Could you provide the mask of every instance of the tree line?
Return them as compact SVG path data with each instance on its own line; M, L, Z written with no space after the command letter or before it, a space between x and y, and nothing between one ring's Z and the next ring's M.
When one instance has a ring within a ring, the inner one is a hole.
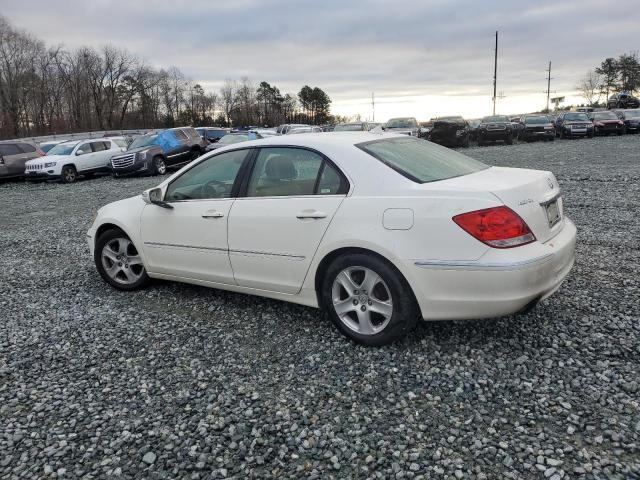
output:
M276 125L283 123L304 123L321 124L331 121L329 96L318 87L305 86L296 94L283 93L275 86L263 81L257 87L246 77L239 80L226 79L219 91L210 92L188 78L176 67L155 69L127 50L108 45L98 49L88 46L68 50L61 46L49 46L28 32L17 29L0 15L0 139L99 130L141 129L169 127L181 125L207 126Z
M597 107L601 106L601 98L604 105L611 94L622 92L626 92L633 94L640 91L640 63L637 52L632 53L622 54L617 58L607 58L598 66L586 73L577 86L578 90L589 106Z

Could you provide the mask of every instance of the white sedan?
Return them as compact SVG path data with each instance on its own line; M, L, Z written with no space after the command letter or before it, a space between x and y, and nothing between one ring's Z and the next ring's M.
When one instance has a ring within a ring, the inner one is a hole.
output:
M89 176L95 173L104 172L109 172L109 163L112 156L125 150L127 145L123 146L121 138L107 138L67 141L59 143L49 150L45 156L25 162L25 179L30 180L41 180L58 179L64 183L74 183L80 175Z
M511 314L528 309L557 290L573 266L576 227L564 213L560 188L552 172L492 167L430 142L402 135L362 132L344 132L273 137L229 146L199 158L150 191L102 207L88 233L88 241L97 269L106 282L121 290L133 290L147 285L151 278L179 281L268 297L325 309L339 330L357 342L370 345L384 345L403 337L419 320L484 318Z

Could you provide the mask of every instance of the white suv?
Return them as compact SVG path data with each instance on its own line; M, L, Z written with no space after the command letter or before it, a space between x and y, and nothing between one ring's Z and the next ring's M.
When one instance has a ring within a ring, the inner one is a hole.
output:
M63 142L52 148L45 156L26 162L25 167L25 176L27 180L36 180L59 179L64 183L72 183L76 181L79 175L89 176L98 172L109 172L109 161L114 154L122 152L124 148L108 138Z

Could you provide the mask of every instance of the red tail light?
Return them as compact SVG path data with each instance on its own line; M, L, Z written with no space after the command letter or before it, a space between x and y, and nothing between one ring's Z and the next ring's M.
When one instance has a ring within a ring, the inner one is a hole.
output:
M535 237L523 219L512 210L505 206L496 207L464 213L453 217L453 221L464 230L478 240L494 248L510 248L527 244L535 241Z

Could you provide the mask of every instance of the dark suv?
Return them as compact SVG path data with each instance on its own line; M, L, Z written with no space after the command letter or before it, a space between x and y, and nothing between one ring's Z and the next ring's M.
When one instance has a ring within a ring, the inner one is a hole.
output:
M554 124L548 115L526 115L521 120L522 130L521 128L519 138L523 141L530 142L535 140L554 141L556 136Z
M181 166L198 158L205 151L205 141L196 130L190 127L183 127L165 130L158 133L152 133L141 136L135 139L124 153L111 158L110 167L113 176L140 174L164 175L169 167Z
M637 98L626 92L622 92L620 93L614 94L608 99L607 104L607 108L610 109L620 108L621 109L631 109L640 108L640 100Z
M563 138L572 138L581 136L592 137L594 136L594 129L593 124L585 113L577 112L563 112L556 118L555 125L556 136Z
M640 109L633 109L631 110L624 110L617 112L618 116L623 122L627 133L637 133L640 129Z
M512 124L508 116L495 115L482 118L477 128L476 132L478 144L481 146L488 142L501 141L509 145L513 144L514 133Z
M446 146L457 146L468 147L470 140L470 129L468 123L460 116L453 116L449 117L442 117L435 120L433 128L429 133L429 141Z

